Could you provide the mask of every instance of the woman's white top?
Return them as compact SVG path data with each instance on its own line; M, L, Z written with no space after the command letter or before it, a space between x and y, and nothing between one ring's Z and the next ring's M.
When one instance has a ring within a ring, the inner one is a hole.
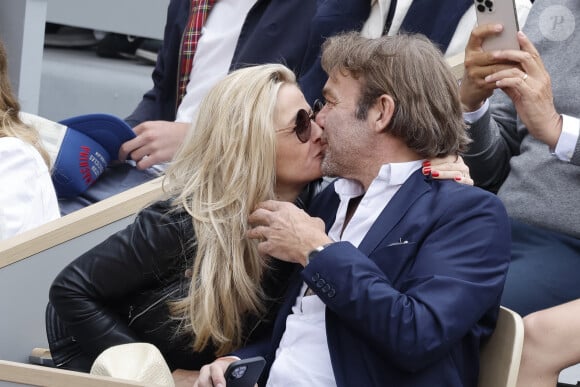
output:
M57 199L48 168L39 152L30 144L14 137L1 137L0 142L0 241L60 217L60 213Z

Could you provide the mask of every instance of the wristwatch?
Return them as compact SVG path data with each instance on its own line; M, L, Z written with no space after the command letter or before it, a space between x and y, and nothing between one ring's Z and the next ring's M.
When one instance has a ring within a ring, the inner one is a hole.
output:
M322 251L327 247L332 244L332 242L317 247L312 250L307 254L306 265L307 265Z

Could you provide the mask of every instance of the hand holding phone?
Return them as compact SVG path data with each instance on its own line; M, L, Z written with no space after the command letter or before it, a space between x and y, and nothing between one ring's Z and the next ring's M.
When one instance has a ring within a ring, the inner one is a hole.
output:
M258 380L261 374L266 362L264 358L260 356L236 361L230 364L224 373L227 387L254 387Z
M474 0L478 25L491 24L499 24L503 25L503 30L497 34L486 38L481 46L485 51L509 49L520 50L519 43L517 39L517 33L519 28L515 4L515 0Z

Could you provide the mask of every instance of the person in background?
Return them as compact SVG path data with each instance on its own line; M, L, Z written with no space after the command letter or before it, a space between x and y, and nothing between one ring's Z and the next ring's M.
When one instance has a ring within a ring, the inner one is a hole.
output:
M575 28L580 12L580 3L573 0L536 0L524 28L518 35L521 50L509 50L484 52L481 46L483 40L501 31L501 25L482 25L473 30L465 53L465 73L460 88L461 100L466 111L465 118L470 125L470 135L474 140L464 157L469 166L476 185L497 192L512 220L512 258L502 298L502 304L524 316L530 313L580 298L580 289L576 274L580 269L580 211L578 205L580 186L580 105L576 85L580 82L579 61L577 56L562 55L563 50L580 49L580 36Z
M19 117L20 106L11 89L7 67L7 55L4 45L0 41L0 241L60 217L59 209L55 191L50 175L50 158L42 144L38 133L34 128L23 123Z
M311 59L319 54L319 40L336 32L361 28L369 13L370 4L358 1L348 1L337 4L336 0L328 1L323 4L312 0L272 0L268 1L244 0L221 0L217 1L197 0L172 0L169 6L162 50L153 74L154 85L126 121L135 128L137 138L126 143L120 151L120 160L130 157L137 162L137 168L144 169L155 164L170 161L194 118L201 100L209 88L230 71L245 66L266 63L283 63L299 77L312 63ZM198 14L193 7L204 8L203 27L193 39L194 44L185 46L182 42L191 34L190 16ZM327 13L332 10L319 31L312 20L321 12Z
M517 384L518 387L553 387L557 385L560 372L566 368L580 363L580 334L580 300L576 300L547 309L531 313L524 318L524 343Z
M272 200L261 203L248 219L253 227L246 236L257 240L260 254L295 264L296 272L276 320L271 338L232 352L239 357L265 356L269 364L262 381L268 386L400 386L477 386L480 344L493 333L510 254L509 220L498 197L478 188L436 180L421 173L423 160L464 152L469 142L462 116L457 83L439 50L422 35L404 35L368 39L355 32L330 38L324 43L321 64L330 77L322 90L326 103L315 119L322 130L321 141L326 147L322 163L322 173L340 178L314 198L308 214L290 203ZM224 370L235 358L225 356L202 368L196 386L225 386Z
M120 151L120 161L129 158L137 162L137 168L145 169L170 160L181 142L203 96L212 85L229 71L246 65L281 61L295 72L299 84L310 104L321 97L321 90L327 78L320 64L320 47L326 38L345 31L358 30L368 37L378 37L384 34L393 35L401 31L422 33L432 40L450 56L463 51L471 29L476 24L473 0L443 0L433 7L425 7L424 3L411 0L382 0L362 1L358 0L314 2L310 1L261 1L249 0L234 2L230 0L209 1L189 0L172 0L168 10L163 47L153 75L154 87L148 92L132 114L125 119L136 130L137 138L126 143ZM179 80L184 58L182 43L191 9L194 4L207 7L207 18L197 42L197 48L191 55L190 73L186 87ZM525 22L530 6L529 0L515 0L521 25ZM273 33L271 24L275 24L279 27Z
M319 48L309 43L310 26L319 2L312 0L170 0L163 42L153 74L153 88L145 94L136 109L126 119L127 123L134 128L136 138L123 144L119 153L119 159L132 161L110 166L95 184L78 200L60 201L65 213L81 208L87 200L92 202L104 199L130 186L137 185L156 177L165 169L164 163L172 159L195 118L200 102L211 86L221 79L230 71L245 66L266 63L283 63L297 74L301 73L304 59L310 51L318 52ZM370 4L363 2L353 1L338 7L326 25L326 31L360 29L369 12Z

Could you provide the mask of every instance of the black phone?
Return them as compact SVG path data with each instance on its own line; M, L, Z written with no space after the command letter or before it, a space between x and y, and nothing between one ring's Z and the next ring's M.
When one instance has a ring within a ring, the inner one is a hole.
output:
M264 358L260 356L239 360L234 362L229 365L224 374L227 387L254 387L258 380L261 374L266 362Z

